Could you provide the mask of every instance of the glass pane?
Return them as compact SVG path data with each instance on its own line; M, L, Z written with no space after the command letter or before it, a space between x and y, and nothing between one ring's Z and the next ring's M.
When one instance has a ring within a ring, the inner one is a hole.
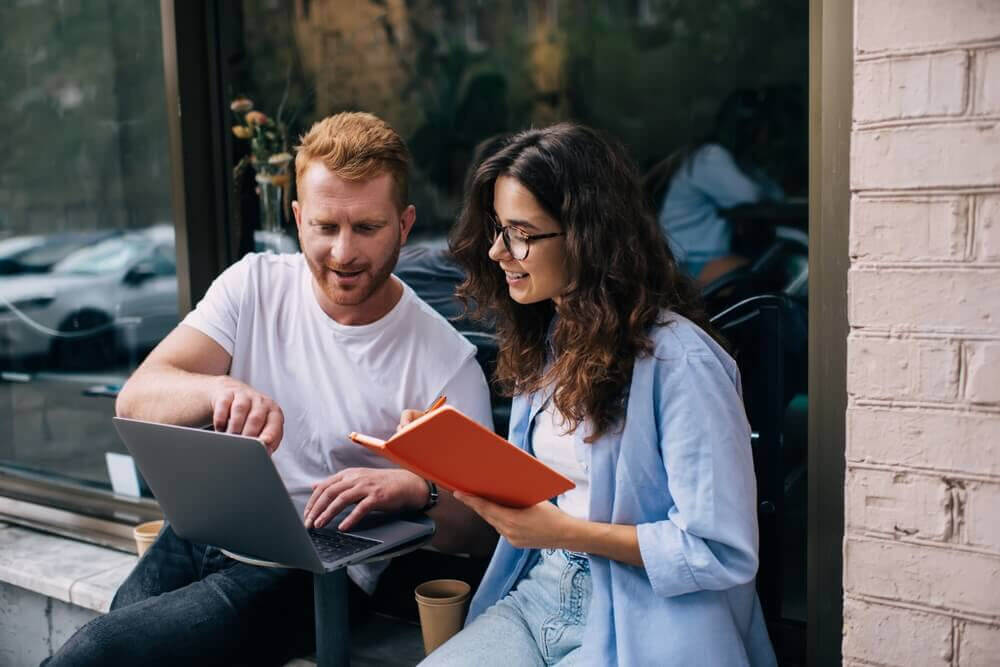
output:
M280 121L290 145L315 121L342 110L370 111L390 122L407 142L416 161L411 193L418 220L396 270L432 307L449 316L459 311L452 294L463 274L447 259L443 238L458 214L465 179L478 144L493 135L569 120L584 122L624 141L641 170L650 205L686 270L701 281L710 315L755 294L782 294L790 300L785 355L787 413L783 441L767 445L782 448L784 497L781 617L802 624L805 610L805 317L808 295L807 172L808 2L804 0L507 0L392 0L243 0L241 58L226 96L247 95L261 111ZM491 356L489 332L464 330L488 366ZM709 167L693 175L707 154Z
M6 140L0 159L0 360L4 381L0 383L0 465L39 472L103 488L110 488L105 454L125 452L111 424L114 392L144 356L178 321L176 262L170 196L159 3L41 0L5 3L0 10L0 76L6 92L0 101L0 135Z

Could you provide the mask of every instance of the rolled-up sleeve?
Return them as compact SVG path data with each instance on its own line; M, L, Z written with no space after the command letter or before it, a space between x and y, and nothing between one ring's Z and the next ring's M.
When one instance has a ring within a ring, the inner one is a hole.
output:
M757 570L756 494L749 429L738 388L738 378L732 380L717 357L709 353L689 353L682 358L660 363L660 381L654 384L654 400L657 411L659 444L672 503L665 520L637 525L638 539L643 562L654 592L667 598L700 590L722 590L751 581Z

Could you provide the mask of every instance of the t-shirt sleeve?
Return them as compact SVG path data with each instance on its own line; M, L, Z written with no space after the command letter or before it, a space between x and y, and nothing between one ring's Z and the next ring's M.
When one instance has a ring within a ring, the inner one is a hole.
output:
M763 194L759 185L740 169L730 153L719 145L708 145L696 154L693 160L692 173L691 177L693 185L711 199L718 208L727 209L742 204L754 203L760 200Z
M207 335L221 346L232 356L235 345L240 309L250 275L249 257L245 257L228 268L214 280L204 296L197 305L183 320L182 324L189 326Z
M482 370L475 357L470 355L463 363L455 374L447 383L441 392L447 397L447 403L490 430L494 430L488 385Z

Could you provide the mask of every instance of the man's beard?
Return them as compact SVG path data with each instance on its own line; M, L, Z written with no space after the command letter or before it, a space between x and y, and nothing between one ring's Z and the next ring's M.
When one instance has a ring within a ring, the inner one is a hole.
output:
M363 304L382 288L390 278L400 255L401 245L397 239L393 252L381 265L368 270L371 279L365 284L359 285L357 289L346 290L330 286L325 280L323 283L323 290L329 300L339 306L354 306ZM322 271L327 275L333 271L325 266Z

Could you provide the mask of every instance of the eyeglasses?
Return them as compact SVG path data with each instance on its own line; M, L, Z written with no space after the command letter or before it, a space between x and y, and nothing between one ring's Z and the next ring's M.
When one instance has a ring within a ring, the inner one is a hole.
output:
M511 226L502 226L495 218L492 222L494 229L491 242L495 244L497 237L502 237L505 248L513 258L518 261L524 260L528 255L531 242L554 237L563 236L565 232L528 235Z

